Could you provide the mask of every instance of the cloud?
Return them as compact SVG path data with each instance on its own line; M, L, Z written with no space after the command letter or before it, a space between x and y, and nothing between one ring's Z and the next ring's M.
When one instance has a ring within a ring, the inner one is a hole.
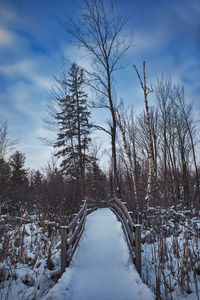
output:
M187 44L191 41L195 44L199 52L200 46L200 33L199 35L200 29L200 4L199 0L195 0L191 1L183 0L180 6L180 2L178 1L169 2L167 6L169 12L169 16L171 13L171 17L172 23L171 21L169 26L170 30L173 34L176 33L178 39L183 39Z
M44 166L51 156L52 148L46 146L41 144L41 142L36 139L33 139L32 137L31 141L29 141L26 143L19 143L17 146L18 149L23 153L25 153L26 157L26 166L33 169L41 169L41 167L45 167Z
M132 54L142 52L144 53L150 51L157 51L162 48L163 48L167 45L169 38L169 33L163 28L164 29L157 28L153 29L153 28L148 30L140 29L135 30L134 36L135 35L134 46L132 49Z
M12 47L10 46L14 45L15 41L15 36L12 32L2 28L0 28L0 47Z
M52 75L54 72L56 62L53 56L48 54L39 55L32 50L28 41L23 38L18 34L8 34L9 30L0 31L1 35L1 42L0 47L4 44L11 53L16 50L15 57L13 61L6 60L6 61L1 60L0 69L1 79L4 79L5 84L3 85L0 93L1 103L1 108L0 115L2 119L8 120L9 131L12 137L19 138L19 142L15 148L26 154L26 166L37 169L45 165L50 156L51 149L43 144L38 138L40 136L48 136L47 132L42 130L43 124L42 120L45 116L45 105L47 98L47 91L49 91L53 80ZM24 47L20 48L20 42L21 40ZM42 131L43 135L39 133Z
M2 0L1 0L0 13L0 24L10 24L14 22L17 22L19 20L17 15L14 10L10 7L9 7L7 2Z
M41 37L38 31L34 39L34 23L30 24L28 16L25 16L25 21L19 18L24 12L17 13L18 8L9 1L2 0L0 4L0 84L1 88L0 93L0 118L8 121L9 135L15 138L19 138L19 142L15 148L25 153L27 158L26 165L32 168L39 168L44 165L49 158L51 149L43 144L38 138L40 136L50 137L52 134L43 129L43 124L42 120L45 116L45 106L47 98L47 94L53 81L52 76L57 68L57 64L62 50L59 48L52 52L50 44L46 45L46 49L40 47L40 41ZM47 35L54 39L52 31L48 33L44 30ZM37 23L37 28L40 26Z
M180 7L180 3L178 2L173 3L173 5L170 5L170 9L176 14L177 18L188 26L192 27L196 27L199 23L200 8L200 4L198 0L188 1L186 1L184 0L181 6Z
M20 60L13 64L12 63L8 64L1 65L0 68L0 72L5 73L3 74L12 78L18 78L21 76L25 79L34 82L38 87L45 88L49 88L52 83L52 77L50 71L49 73L47 68L46 70L47 58L45 57L39 57L35 58L34 56L28 59ZM50 60L52 58L49 58L49 62Z
M65 58L69 65L76 61L76 63L85 69L91 72L93 70L92 67L92 62L91 57L83 48L79 48L74 45L75 44L64 43L62 47L62 51Z
M22 75L27 76L29 75L31 70L33 67L33 63L31 59L27 59L29 60L22 60L17 62L13 64L5 64L1 66L0 67L0 72L3 72L5 75L10 76L16 76Z

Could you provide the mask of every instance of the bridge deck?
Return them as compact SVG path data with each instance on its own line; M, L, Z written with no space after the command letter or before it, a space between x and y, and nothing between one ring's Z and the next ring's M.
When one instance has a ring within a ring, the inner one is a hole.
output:
M145 300L156 299L151 292L142 282L134 266L131 261L128 249L121 226L116 217L107 207L94 212L87 217L86 226L78 248L70 266L45 298L45 300L56 299L62 300L66 299L75 300L130 300L139 300L143 299Z

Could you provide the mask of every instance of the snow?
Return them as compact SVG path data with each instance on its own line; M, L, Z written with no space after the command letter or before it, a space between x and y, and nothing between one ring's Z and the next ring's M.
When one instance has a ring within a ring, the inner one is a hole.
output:
M197 225L197 220L199 220L199 211L190 211L189 215L187 210L182 211L171 209L173 208L163 209L155 208L150 220L151 221L147 226L143 226L142 239L142 268L143 280L154 292L159 291L161 299L174 299L179 300L186 299L188 300L199 299L200 285L199 265L200 251L200 241L199 237L200 237Z
M23 219L13 217L12 221L6 220L3 219L0 228L0 289L0 299L15 300L30 299L41 299L54 284L56 279L55 276L60 270L60 250L56 248L60 241L60 236L56 229L52 226L52 229L54 233L51 260L54 266L50 271L47 266L47 258L50 245L50 237L47 236L47 227L44 221L38 222L34 216L33 216L26 220L27 224L23 224Z
M146 285L142 281L133 264L132 263L121 225L117 220L116 216L107 208L102 208L94 212L87 217L86 226L81 239L77 250L70 266L66 270L63 275L55 285L42 300L81 300L123 300L151 300L156 299L154 295Z

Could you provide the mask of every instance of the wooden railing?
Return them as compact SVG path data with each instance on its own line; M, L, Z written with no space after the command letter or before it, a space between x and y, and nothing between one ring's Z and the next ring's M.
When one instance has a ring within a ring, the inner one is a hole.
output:
M66 267L68 267L72 259L79 242L80 239L84 228L87 214L87 201L86 199L83 201L83 205L81 209L68 226L62 226L61 229L61 275L64 272Z
M127 209L124 202L116 198L107 201L108 205L107 206L112 210L122 224L122 226L127 242L129 250L132 260L135 265L138 272L141 276L141 225L135 224L134 224L130 215L130 213Z
M134 224L130 215L124 203L120 200L116 198L107 201L103 201L95 200L88 198L83 201L83 205L81 209L68 226L62 226L61 229L61 275L65 270L65 268L69 266L77 247L83 231L85 225L87 214L88 214L99 208L105 207L109 207L114 213L122 224L122 226L127 242L132 260L135 265L137 270L140 275L141 273L141 226Z

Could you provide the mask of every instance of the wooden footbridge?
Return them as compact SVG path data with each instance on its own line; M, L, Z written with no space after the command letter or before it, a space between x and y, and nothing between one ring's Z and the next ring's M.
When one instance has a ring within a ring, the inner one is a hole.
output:
M65 268L69 266L71 262L78 245L84 229L86 221L87 215L100 208L108 208L116 215L117 219L121 222L123 230L127 243L132 260L139 274L141 275L141 226L133 223L131 216L129 212L126 207L125 203L115 197L116 198L106 201L94 200L90 198L83 199L83 204L79 212L75 216L69 225L61 227L61 274L64 274Z
M133 223L131 216L126 207L125 203L116 198L106 201L96 201L88 198L83 201L82 207L70 224L61 228L62 245L61 252L61 276L59 280L47 294L43 300L116 300L155 300L155 296L149 288L142 282L141 276L141 227Z

